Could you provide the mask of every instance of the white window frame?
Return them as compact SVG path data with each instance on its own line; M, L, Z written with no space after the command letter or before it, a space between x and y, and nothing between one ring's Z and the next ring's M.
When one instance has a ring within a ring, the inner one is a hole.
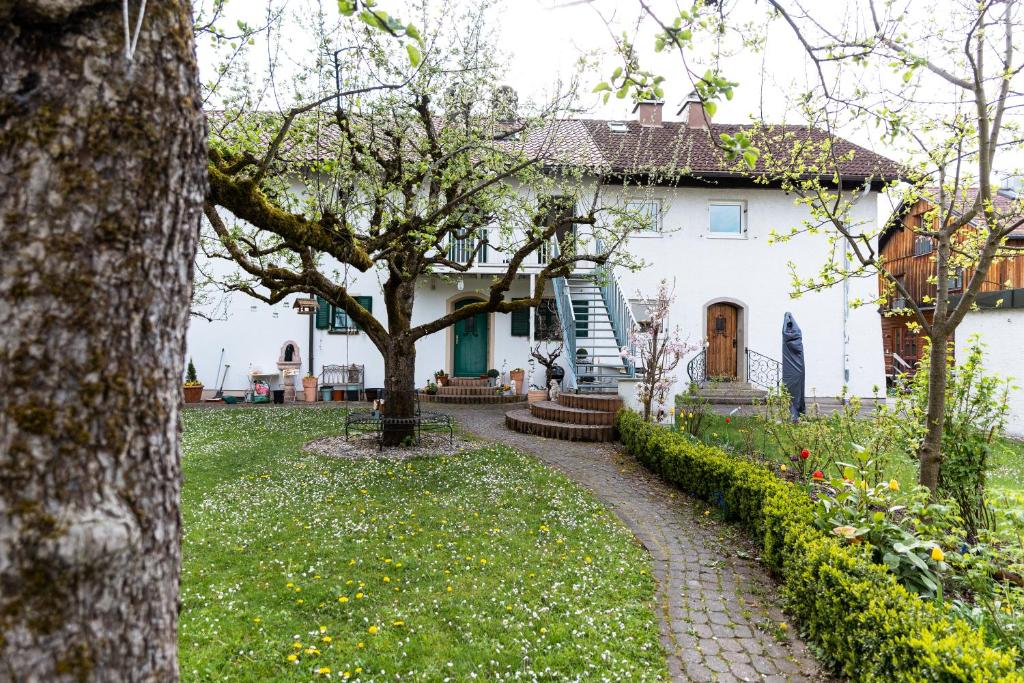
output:
M709 200L707 204L706 221L705 233L709 238L716 239L747 239L748 235L747 202L743 200ZM740 231L737 233L713 232L711 229L711 210L713 206L731 206L740 208Z
M663 233L662 226L663 222L662 219L663 207L661 198L635 198L625 200L625 207L627 211L631 211L630 204L653 204L655 208L654 217L655 225L653 229L638 230L630 235L632 237L661 237Z

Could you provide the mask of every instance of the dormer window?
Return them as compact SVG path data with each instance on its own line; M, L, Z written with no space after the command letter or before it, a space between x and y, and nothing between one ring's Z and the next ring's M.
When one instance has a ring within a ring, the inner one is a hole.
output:
M629 125L623 122L614 121L610 121L607 123L609 130L613 133L629 133Z

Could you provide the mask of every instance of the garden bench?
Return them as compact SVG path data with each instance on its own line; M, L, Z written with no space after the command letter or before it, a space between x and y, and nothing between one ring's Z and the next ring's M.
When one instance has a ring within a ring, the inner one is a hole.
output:
M383 450L386 434L412 429L415 436L415 444L419 446L422 432L448 432L450 447L454 442L454 421L450 415L435 411L424 411L420 409L419 392L414 392L415 407L413 416L405 418L389 417L385 416L379 411L360 410L347 413L345 417L345 439L349 439L350 431L375 431L379 450ZM387 403L389 392L381 390L381 398Z

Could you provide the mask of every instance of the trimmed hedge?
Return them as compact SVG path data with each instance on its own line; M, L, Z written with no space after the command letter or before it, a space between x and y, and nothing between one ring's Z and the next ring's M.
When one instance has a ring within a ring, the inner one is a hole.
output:
M983 634L905 589L886 568L871 561L868 547L846 545L812 526L813 504L804 491L753 463L734 458L719 449L693 443L684 436L647 423L633 411L620 411L616 423L625 448L652 471L697 497L721 504L727 517L744 525L763 546L763 558L783 583L783 593L791 613L798 618L805 634L819 646L820 652L834 669L854 681L917 682L925 681L1024 682L1024 675L1017 672L1013 652L996 651L984 643Z

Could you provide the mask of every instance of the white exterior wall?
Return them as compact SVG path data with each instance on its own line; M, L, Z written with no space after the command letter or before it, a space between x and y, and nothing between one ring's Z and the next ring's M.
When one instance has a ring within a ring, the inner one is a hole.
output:
M726 300L741 306L746 339L737 342L774 359L780 359L782 314L791 311L803 330L808 372L806 388L809 396L837 396L845 383L853 395L869 396L884 384L880 320L874 308L847 309L842 285L791 300L791 278L788 262L796 263L801 274L812 274L822 265L828 246L825 236L801 235L784 244L768 244L769 231L786 232L807 217L806 209L795 206L792 197L776 189L656 188L645 194L663 200L662 235L633 237L624 247L647 264L640 272L619 272L626 296L653 296L661 278L676 279L676 302L672 317L690 343L704 342L707 304ZM195 360L199 378L209 390L216 387L217 359L222 347L231 368L224 388L231 390L246 389L251 369L273 372L282 345L290 339L300 348L303 375L308 367L308 318L292 312L293 295L273 307L236 292L228 301L226 320L192 319L187 340L187 355ZM324 330L314 330L314 364L317 375L324 364L360 363L366 365L366 387L382 387L384 374L382 358L365 334L333 335ZM465 290L458 292L451 278L426 277L418 288L412 324L428 322L444 314L453 299L487 289L491 274L504 269L500 264L479 266L484 275L464 275ZM489 350L491 367L528 367L530 339L510 336L510 314L490 314L491 343ZM747 233L743 240L707 236L709 199L741 200L747 202ZM421 387L440 367L452 373L450 329L420 340L417 345L416 383ZM350 294L374 296L373 315L386 324L386 313L377 272L353 273L349 286ZM876 225L877 192L861 197L854 210L859 219ZM876 286L873 277L849 281L849 299L872 297ZM532 257L507 297L527 296L536 261ZM604 188L604 204L621 200L620 188ZM686 386L685 360L678 370L677 392ZM543 384L543 369L538 365L532 383ZM848 311L848 344L844 347L844 311ZM844 348L849 377L844 376ZM742 360L738 365L741 378L744 372Z
M303 376L308 368L308 318L291 310L296 296L289 296L282 303L272 306L235 292L226 303L226 318L212 321L196 318L191 321L187 339L187 357L194 359L199 379L208 391L216 387L217 364L221 348L225 349L224 362L231 365L224 390L237 391L248 389L248 373L254 370L274 373L282 345L290 341L296 342L301 354ZM366 387L382 387L384 379L383 358L366 334L332 334L326 330L314 329L314 370L319 375L324 364L362 364L366 366ZM412 325L426 323L444 315L455 300L484 295L491 279L467 274L461 292L454 283L442 278L427 278L418 286ZM489 366L501 370L507 363L507 371L517 367L529 368L530 338L510 336L511 315L492 312L489 316ZM451 328L417 341L416 382L421 388L441 368L452 374ZM350 277L349 293L354 296L373 296L373 315L386 326L386 308L375 272ZM509 299L529 296L529 277L519 277L507 295ZM543 369L538 363L533 383L543 384ZM301 375L294 380L297 387L301 387Z
M741 306L746 339L737 343L775 359L781 359L781 334L784 312L791 312L802 329L807 363L806 393L810 396L838 396L846 383L852 395L870 397L876 389L884 391L883 355L879 315L873 307L847 308L842 285L793 299L789 262L795 263L801 276L816 273L825 260L828 247L826 236L802 234L785 243L768 244L770 230L785 234L808 216L807 209L794 205L792 196L775 189L680 188L651 190L648 197L662 199L662 234L658 236L633 236L625 248L649 265L638 272L618 271L623 290L631 299L654 295L661 278L675 279L676 299L671 324L680 326L684 340L701 345L706 337L706 306L712 302L727 301ZM708 200L738 200L747 202L747 229L745 238L728 238L708 235ZM877 192L864 195L853 208L856 218L873 226L877 220ZM861 297L867 301L876 294L874 278L849 281L849 300ZM843 313L848 311L846 356L849 378L844 373ZM678 370L677 392L687 383L685 361ZM741 354L738 371L742 380L745 371ZM607 199L617 196L612 190Z
M956 331L956 355L957 359L966 357L969 338L976 333L986 345L984 363L986 372L1013 379L1016 385L1024 384L1024 315L1024 309L985 309L969 312ZM1010 411L1007 428L1008 433L1017 437L1024 437L1024 389L1018 388L1012 390L1009 399Z

